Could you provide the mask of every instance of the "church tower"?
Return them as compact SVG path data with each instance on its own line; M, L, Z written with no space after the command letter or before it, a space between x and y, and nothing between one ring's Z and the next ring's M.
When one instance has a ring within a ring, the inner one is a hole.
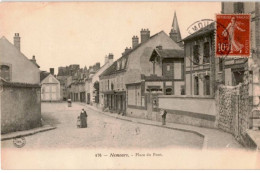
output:
M181 35L179 27L177 18L176 13L177 12L174 12L174 16L172 26L172 28L169 34L171 39L177 43L179 44L179 46L183 47L183 45L181 41L180 43L181 39Z

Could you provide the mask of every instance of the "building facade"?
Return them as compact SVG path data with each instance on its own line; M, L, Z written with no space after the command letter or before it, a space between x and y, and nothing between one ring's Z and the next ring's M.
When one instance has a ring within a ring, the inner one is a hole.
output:
M51 102L60 101L61 99L60 93L61 93L60 89L60 84L59 80L58 80L54 77L53 73L49 73L48 75L41 80L41 100L44 101L48 102L47 101Z
M145 91L145 85L151 85L157 81L149 80L149 76L153 74L154 65L150 60L152 54L156 47L160 45L165 49L174 49L178 51L183 51L181 47L174 41L164 32L162 31L150 37L150 31L147 29L142 29L140 32L141 40L140 44L137 36L133 36L132 41L132 48L126 48L124 52L121 57L108 68L104 73L100 75L101 92L104 94L104 106L110 110L116 112L124 114L122 115L135 116L142 117L143 114L147 114L147 99ZM162 71L158 70L158 77L162 77ZM145 78L146 80L146 84L145 83ZM183 59L183 55L181 58Z
M260 2L222 2L222 14L231 14L242 13L251 14L251 32L250 30L251 36L250 40L251 42L251 55L249 59L244 59L246 58L240 60L237 58L225 60L225 85L235 85L239 83L244 81L244 75L248 70L249 74L249 78L251 78L249 86L249 90L250 96L253 96L253 103L255 107L259 106L260 86L259 76L260 76L259 68L260 60L260 20L259 22L260 16Z
M35 56L33 62L25 56L20 50L21 46L20 45L21 39L19 33L15 33L14 40L14 44L10 43L4 36L0 40L0 93L1 97L0 101L1 111L1 133L7 133L17 131L25 130L41 126L41 101L40 78L40 71L36 62Z

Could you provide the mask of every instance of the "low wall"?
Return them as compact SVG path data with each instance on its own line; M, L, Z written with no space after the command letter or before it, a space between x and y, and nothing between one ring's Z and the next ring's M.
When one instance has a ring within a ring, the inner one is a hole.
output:
M16 83L0 83L1 89L2 89L1 94L1 134L17 131L25 130L41 126L41 89L39 85L20 84Z
M186 124L205 127L214 128L216 127L216 121L215 123L217 112L216 103L214 98L204 97L200 97L178 96L167 96L163 95L165 96L159 96L158 99L159 109L164 109L168 112L167 117L168 121L177 123ZM161 117L159 115L156 119L160 121Z

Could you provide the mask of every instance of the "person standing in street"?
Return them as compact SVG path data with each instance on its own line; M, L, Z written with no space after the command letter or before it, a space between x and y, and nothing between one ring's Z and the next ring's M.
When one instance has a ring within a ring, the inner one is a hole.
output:
M87 114L85 110L83 108L80 114L80 127L82 128L86 128L87 126Z
M163 109L160 110L160 114L162 117L162 125L166 125L166 117L167 111Z

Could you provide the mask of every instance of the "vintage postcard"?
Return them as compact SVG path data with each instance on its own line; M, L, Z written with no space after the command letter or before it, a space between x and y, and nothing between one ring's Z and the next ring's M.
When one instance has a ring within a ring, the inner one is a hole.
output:
M260 30L260 2L221 1L217 2L6 2L0 2L0 95L1 139L1 169L121 169L260 169Z

